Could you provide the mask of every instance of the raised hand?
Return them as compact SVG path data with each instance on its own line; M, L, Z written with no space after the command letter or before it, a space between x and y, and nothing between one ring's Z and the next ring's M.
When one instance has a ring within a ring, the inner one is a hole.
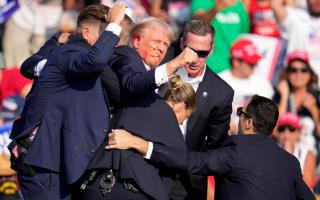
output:
M177 56L177 57L167 63L167 75L169 76L172 74L179 68L185 67L186 65L191 64L197 62L198 62L198 58L196 53L191 49L187 47Z
M127 7L128 6L124 3L118 3L113 7L111 8L105 18L106 18L106 21L111 23L115 23L119 25L120 25L121 21L124 19L125 15L125 10Z
M308 94L302 103L304 107L308 109L311 113L312 110L318 109L317 106L316 98L313 95L309 94Z
M285 97L288 98L289 96L290 91L289 89L289 85L287 81L285 80L281 80L277 87L278 92L281 94L281 97Z

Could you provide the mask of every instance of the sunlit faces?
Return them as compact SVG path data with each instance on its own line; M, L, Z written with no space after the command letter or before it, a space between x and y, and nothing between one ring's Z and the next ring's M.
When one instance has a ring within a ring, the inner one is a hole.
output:
M133 47L139 54L147 65L152 68L159 66L159 65L165 56L170 45L170 36L169 31L162 27L148 27L144 29L142 34L138 35L133 35L132 38L132 43Z
M239 73L240 73L242 78L248 78L253 74L255 65L250 64L247 62L242 60L238 60L239 62L238 61L239 69Z
M311 74L310 69L306 65L305 63L298 60L296 61L292 61L288 67L288 77L289 81L293 88L297 89L300 88L306 87L311 78Z
M197 53L198 57L198 58L197 62L186 66L186 70L189 76L194 78L197 77L201 76L202 73L206 62L209 56L212 54L213 48L212 43L213 45L212 37L211 33L204 36L197 35L189 32L186 37L185 41L181 40L181 47L182 49L187 46L192 49ZM208 52L206 57L205 52Z
M277 128L277 138L280 145L284 147L286 144L287 143L291 144L289 145L293 145L299 140L300 134L300 129L293 127L289 125L282 125Z
M320 0L308 0L307 2L309 11L312 16L319 17L320 15Z

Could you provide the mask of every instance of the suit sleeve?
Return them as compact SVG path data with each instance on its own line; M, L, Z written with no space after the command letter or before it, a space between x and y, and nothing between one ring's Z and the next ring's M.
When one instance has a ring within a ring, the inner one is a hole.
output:
M294 164L296 165L295 169L295 181L294 186L295 184L296 199L299 200L315 200L315 197L313 193L305 183L303 179L302 173L301 172L300 165L297 160L297 162Z
M112 55L115 47L119 40L119 37L109 31L104 31L100 36L97 41L90 49L89 53L79 55L79 51L74 49L68 50L64 52L60 55L61 63L60 61L61 66L67 75L74 76L88 76L101 73L108 64L108 62Z
M139 95L153 90L157 88L157 86L155 82L155 69L152 69L148 71L142 70L140 70L145 68L145 67L141 61L139 57L139 62L131 57L126 55L118 55L113 61L111 65L112 69L116 72L120 81L121 87L128 93L132 95Z
M153 152L150 159L154 162L164 165L171 168L179 169L190 174L206 176L211 175L223 174L231 170L235 165L235 161L234 156L236 156L236 152L232 146L228 146L216 150L212 150L207 152L189 152L169 147L159 144L154 143Z
M103 86L107 94L109 101L110 105L114 106L116 104L122 101L123 100L121 99L126 97L123 97L122 92L120 87L120 83L116 73L109 67L106 67L100 76L102 83Z
M41 60L49 58L48 57L50 52L59 45L58 40L58 39L61 34L62 33L57 33L49 39L40 49L40 50L30 57L24 61L22 65L21 64L20 72L23 76L29 79L33 79L35 78L34 73L34 68Z
M215 149L219 147L227 137L230 123L230 119L232 112L232 104L234 92L233 90L230 90L223 101L222 105L219 106L218 111L213 113L213 111L210 113L208 125L207 141L207 145L208 149Z

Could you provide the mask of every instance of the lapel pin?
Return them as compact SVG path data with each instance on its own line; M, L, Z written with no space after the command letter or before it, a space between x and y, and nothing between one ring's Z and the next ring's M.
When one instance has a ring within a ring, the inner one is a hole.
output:
M207 92L203 92L203 97L207 97L208 93Z

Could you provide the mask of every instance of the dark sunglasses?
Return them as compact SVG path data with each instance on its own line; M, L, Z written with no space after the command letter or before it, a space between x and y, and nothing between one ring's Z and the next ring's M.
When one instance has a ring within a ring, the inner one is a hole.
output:
M239 116L243 115L248 118L253 118L251 116L242 110L244 108L242 107L238 107L237 110L237 116L241 117Z
M189 48L195 52L198 56L199 58L203 58L207 57L210 52L211 49L207 51L203 50L196 50L186 45L184 45L184 46Z
M288 125L282 125L284 126L279 126L278 129L279 132L284 132L287 128L291 133L297 130L296 128Z
M288 72L291 73L295 73L299 72L306 73L310 71L307 67L298 68L292 67L294 66L289 66L288 68Z

